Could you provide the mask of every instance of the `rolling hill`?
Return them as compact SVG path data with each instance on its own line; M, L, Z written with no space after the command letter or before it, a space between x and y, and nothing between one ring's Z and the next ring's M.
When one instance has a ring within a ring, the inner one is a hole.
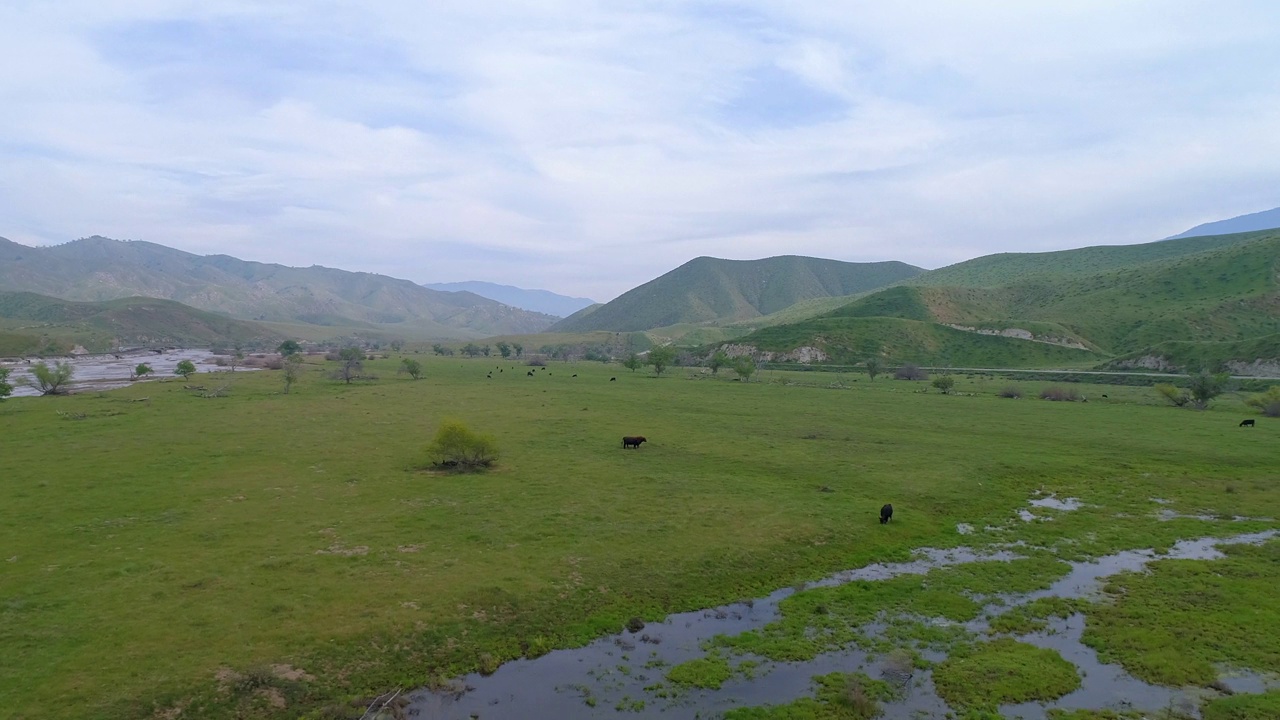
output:
M928 362L966 356L985 366L1030 366L1066 362L1070 358L1041 351L1011 351L1011 345L1054 347L1092 355L1097 361L1118 356L1130 367L1209 368L1264 367L1277 358L1275 338L1280 334L1280 229L1226 236L1172 240L1143 245L1084 249L1051 253L988 256L930 273L897 286L871 293L821 316L739 337L735 342L778 351L810 346L847 359L853 350L897 361ZM987 338L999 343L940 352L946 334L926 336L914 323ZM856 324L872 321L895 321L895 326Z
M136 296L162 298L243 319L333 327L336 335L355 330L380 330L417 338L477 338L495 334L538 332L556 321L554 317L522 310L467 292L443 292L425 288L406 280L321 267L298 268L247 261L223 255L199 256L148 242L129 242L93 237L55 246L34 248L0 239L0 290L33 292L76 301L99 301Z
M921 273L921 269L899 262L853 263L796 256L780 256L757 260L743 261L699 257L598 307L586 309L552 326L554 332L583 332L595 330L638 331L688 324L725 324L743 321L780 311L802 301L818 298L856 294L889 285Z
M455 292L466 291L514 307L563 318L596 303L590 299L566 296L540 289L527 289L481 281L464 281L444 283L422 283L424 287L440 291Z
M195 309L173 301L151 298L135 297L96 302L76 302L25 292L0 292L0 355L13 356L32 354L66 354L77 344L92 352L103 352L120 347L139 346L208 346L218 344L256 346L273 346L284 337L257 324Z

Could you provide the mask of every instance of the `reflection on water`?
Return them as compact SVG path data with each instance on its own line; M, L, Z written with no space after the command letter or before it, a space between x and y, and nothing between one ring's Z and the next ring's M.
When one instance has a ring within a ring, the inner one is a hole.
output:
M797 591L787 587L759 600L669 616L640 630L603 638L581 648L554 651L539 658L510 661L488 676L472 674L459 679L453 691L420 690L409 695L409 714L427 720L593 718L713 718L734 707L787 703L812 694L811 677L828 673L860 671L872 677L892 678L903 673L892 659L853 648L825 654L807 662L763 661L748 673L738 673L718 690L687 690L668 697L654 686L671 687L664 677L671 666L705 656L702 643L719 634L734 635L761 627L779 618L778 602ZM1077 614L1063 620L1052 620L1045 631L1021 637L1026 642L1058 651L1081 671L1082 687L1052 703L1002 706L1003 717L1043 720L1049 708L1155 709L1173 707L1195 710L1199 701L1193 692L1150 685L1131 676L1118 666L1100 663L1095 652L1080 642L1085 616ZM1086 598L1099 593L1103 578L1127 570L1139 570L1158 556L1151 550L1121 552L1089 562L1073 563L1071 572L1046 591L1001 597L1001 604L987 606L984 618L967 624L966 629L980 635L988 628L985 618L1040 597ZM829 586L856 580L880 580L904 574L922 574L936 567L988 560L1008 560L1017 557L1006 551L988 555L961 548L944 551L925 549L912 562L876 564L832 576L805 587ZM908 680L904 698L883 705L885 719L946 718L951 711L936 693L929 670L917 670ZM1159 558L1210 559L1221 557L1218 546L1227 543L1259 543L1277 535L1276 530L1227 538L1180 541ZM1224 681L1236 691L1257 692L1275 685L1275 679L1244 672ZM921 655L936 663L946 655L926 650ZM885 626L873 624L863 628L868 635L878 635Z
M44 361L51 366L58 361L70 362L75 368L69 392L98 391L131 385L130 377L133 369L140 363L146 362L155 373L149 377L174 377L177 364L183 360L189 360L195 364L199 373L228 370L215 364L216 357L212 351L205 349L177 349L158 352L147 350L116 354L86 355L67 358L51 358ZM9 382L14 385L13 397L35 396L40 394L29 369L41 358L28 358L21 360L0 362L0 366L12 369ZM238 371L252 369L241 367Z

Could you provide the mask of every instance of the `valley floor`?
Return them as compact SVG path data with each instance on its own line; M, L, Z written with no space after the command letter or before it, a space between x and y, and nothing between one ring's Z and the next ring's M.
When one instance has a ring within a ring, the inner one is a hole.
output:
M397 374L399 356L366 364L377 379L342 385L314 358L289 395L277 371L238 375L226 397L200 398L177 380L72 397L8 399L0 404L4 449L0 493L0 708L6 717L358 717L380 692L449 686L455 677L619 633L631 618L660 623L669 613L721 607L809 582L778 601L776 618L702 642L681 662L650 668L652 690L599 704L578 697L583 715L644 714L753 672L846 653L849 662L824 672L805 695L720 707L735 717L865 717L863 699L890 708L903 689L880 676L888 663L931 684L940 699L965 717L992 717L1015 704L1068 696L1081 681L1069 658L1035 640L1045 629L1075 632L1099 659L1159 688L1199 687L1207 718L1271 717L1275 693L1226 696L1212 689L1224 672L1264 672L1280 667L1280 620L1264 599L1280 577L1275 539L1225 547L1222 559L1158 559L1143 574L1117 575L1083 597L1047 593L1080 565L1127 550L1175 551L1180 540L1231 536L1280 529L1280 476L1275 460L1280 421L1258 416L1254 429L1237 426L1254 412L1230 396L1205 413L1162 406L1149 388L1081 385L1089 404L1034 400L1046 382L959 376L951 396L915 383L853 375L764 371L750 384L676 368L659 378L613 365L554 363L539 371L512 360L423 356L423 380ZM424 470L426 443L446 417L495 436L502 456L490 472L458 475ZM913 550L965 548L987 554L1015 548L1018 556L830 587L810 583L839 571L912 559ZM1030 498L1073 498L1074 509L1039 507L1024 521ZM1011 667L1041 667L1045 671L993 683ZM646 435L641 450L622 450L622 435ZM1107 716L1074 704L1069 720ZM894 521L880 525L878 509L890 501ZM1009 385L1022 389L1023 400L999 397Z

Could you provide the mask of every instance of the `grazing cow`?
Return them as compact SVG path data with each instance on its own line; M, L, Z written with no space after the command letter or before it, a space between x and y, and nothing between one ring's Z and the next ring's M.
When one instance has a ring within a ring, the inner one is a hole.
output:
M610 382L612 382L616 381L616 377L611 377L610 380Z
M1106 394L1102 394L1101 397L1104 398L1108 398L1108 395Z
M622 439L623 450L632 447L639 449L641 443L646 442L647 438L640 436L624 436Z
M885 504L880 511L880 523L885 524L891 521L893 513L893 508L891 504Z
M528 371L526 375L531 377L534 376L534 375L533 371Z
M570 377L575 378L577 377L577 374L574 374Z
M1247 419L1242 421L1239 425L1239 427L1255 427L1255 419Z

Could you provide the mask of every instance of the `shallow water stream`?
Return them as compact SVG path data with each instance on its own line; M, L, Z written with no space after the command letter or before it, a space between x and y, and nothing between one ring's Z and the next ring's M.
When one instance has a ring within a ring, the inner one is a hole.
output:
M45 360L51 368L56 361L69 362L75 369L68 390L73 393L113 389L130 385L132 371L140 363L146 363L153 369L151 379L173 377L179 361L189 360L196 365L198 373L230 369L216 366L214 352L206 349L175 349L161 352L141 350L115 354L98 354ZM11 370L9 382L14 385L12 397L41 395L31 374L31 366L41 358L28 358L14 361L7 361L0 365ZM198 375L192 378L193 384L200 384ZM252 368L238 368L239 372Z
M554 651L536 659L507 662L489 677L473 674L460 679L454 692L420 690L409 694L409 715L434 720L479 718L483 720L622 717L711 718L736 707L787 703L813 694L812 677L828 673L862 671L873 678L892 677L895 670L885 658L854 649L824 654L809 662L761 662L748 679L737 673L718 690L688 689L668 698L646 688L661 683L669 690L665 677L670 667L706 655L700 644L717 635L734 635L762 627L779 618L778 602L797 591L787 587L755 601L670 616L637 632L624 632L575 649ZM1194 716L1199 698L1182 690L1154 686L1134 678L1118 666L1100 663L1094 651L1080 643L1085 617L1077 614L1063 620L1051 620L1046 631L1020 637L1023 641L1058 651L1081 671L1082 688L1052 703L1002 706L1004 717L1040 720L1049 708L1146 709L1179 708ZM1071 572L1046 590L1004 597L1004 610L1041 597L1087 598L1099 593L1102 578L1127 570L1138 570L1154 559L1213 559L1221 556L1217 546L1232 543L1259 543L1278 534L1275 530L1226 538L1181 541L1160 557L1150 550L1121 552L1089 562L1073 563ZM879 564L837 574L804 587L830 586L857 580L880 580L904 574L922 574L939 567L986 560L1014 560L1018 555L1008 551L984 553L962 548L945 551L922 549L912 562ZM944 717L949 709L935 692L929 672L915 670L902 699L884 704L884 718L894 719ZM1263 692L1274 680L1247 674L1223 679L1237 692ZM965 625L977 634L986 630L985 618ZM944 654L926 651L921 654L933 661L944 659Z

